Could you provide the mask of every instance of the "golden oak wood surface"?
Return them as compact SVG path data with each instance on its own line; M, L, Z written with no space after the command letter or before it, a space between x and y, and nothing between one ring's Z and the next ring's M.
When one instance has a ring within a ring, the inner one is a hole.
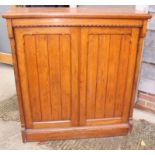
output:
M132 10L121 10L101 9L97 10L93 8L78 9L40 9L26 9L15 9L4 15L7 19L8 27L8 32L12 49L18 99L21 121L22 133L23 141L37 141L53 139L59 139L80 138L125 135L132 128L132 115L136 85L138 76L138 72L141 52L142 42L146 32L147 19L150 18L150 15Z
M111 7L105 8L100 7L98 8L93 7L85 8L87 7L77 8L44 8L40 7L42 8L13 8L3 15L6 18L38 18L55 17L53 18L59 17L63 17L70 18L68 17L93 18L115 18L121 18L140 19L147 19L151 17L151 16L146 13L142 12L143 11L138 11L133 8L120 8L122 9L116 8L109 8Z
M0 52L0 62L3 63L12 65L12 55L5 52Z

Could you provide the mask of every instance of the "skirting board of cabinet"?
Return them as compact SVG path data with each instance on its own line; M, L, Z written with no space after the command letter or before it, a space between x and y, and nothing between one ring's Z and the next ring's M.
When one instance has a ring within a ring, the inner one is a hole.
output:
M127 123L125 123L121 124L106 125L94 126L77 127L63 128L57 128L39 129L27 129L23 131L22 130L22 134L23 142L34 141L39 141L58 140L68 139L83 138L87 138L100 137L104 137L125 135L130 131L131 125Z

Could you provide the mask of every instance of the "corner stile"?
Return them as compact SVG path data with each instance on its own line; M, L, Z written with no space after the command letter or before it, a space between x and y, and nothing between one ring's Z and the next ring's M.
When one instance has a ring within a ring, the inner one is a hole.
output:
M25 124L24 126L25 122L24 115L22 104L22 97L20 85L20 79L19 75L18 64L16 50L16 46L14 33L12 25L12 19L7 19L7 20L8 36L10 40L11 49L12 53L13 62L14 72L15 77L16 89L18 100L18 105L20 113L21 127L23 131L25 128Z
M147 28L147 20L144 20L143 23L143 25L140 32L140 37L143 38L146 36Z

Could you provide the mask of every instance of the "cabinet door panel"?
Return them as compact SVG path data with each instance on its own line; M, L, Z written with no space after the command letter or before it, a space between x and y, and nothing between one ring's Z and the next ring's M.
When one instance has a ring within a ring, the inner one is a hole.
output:
M32 29L24 28L16 28L15 31L15 35L17 42L17 53L19 65L19 71L21 83L24 109L26 120L26 124L27 128L36 128L59 127L76 126L78 123L78 60L79 28L30 28ZM74 61L74 63L71 62Z
M138 35L139 31L138 29L124 28L82 28L81 38L80 67L80 125L95 125L119 123L124 122L128 122L128 117L130 104L130 100L132 92L133 79L134 75L134 71L136 59Z

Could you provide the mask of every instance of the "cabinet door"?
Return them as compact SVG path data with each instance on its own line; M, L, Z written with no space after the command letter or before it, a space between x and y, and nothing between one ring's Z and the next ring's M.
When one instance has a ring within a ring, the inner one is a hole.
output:
M16 44L17 48L17 53L20 83L22 92L23 105L24 113L26 124L26 128L37 128L60 127L64 127L77 126L78 122L78 48L79 30L78 28L54 27L49 27L45 28L41 27L35 28L16 28L15 31Z
M137 28L104 28L96 27L94 28L82 28L81 33L81 41L80 64L80 125L98 125L119 123L128 122L130 104L132 94L132 90L136 61L137 45L139 29Z

